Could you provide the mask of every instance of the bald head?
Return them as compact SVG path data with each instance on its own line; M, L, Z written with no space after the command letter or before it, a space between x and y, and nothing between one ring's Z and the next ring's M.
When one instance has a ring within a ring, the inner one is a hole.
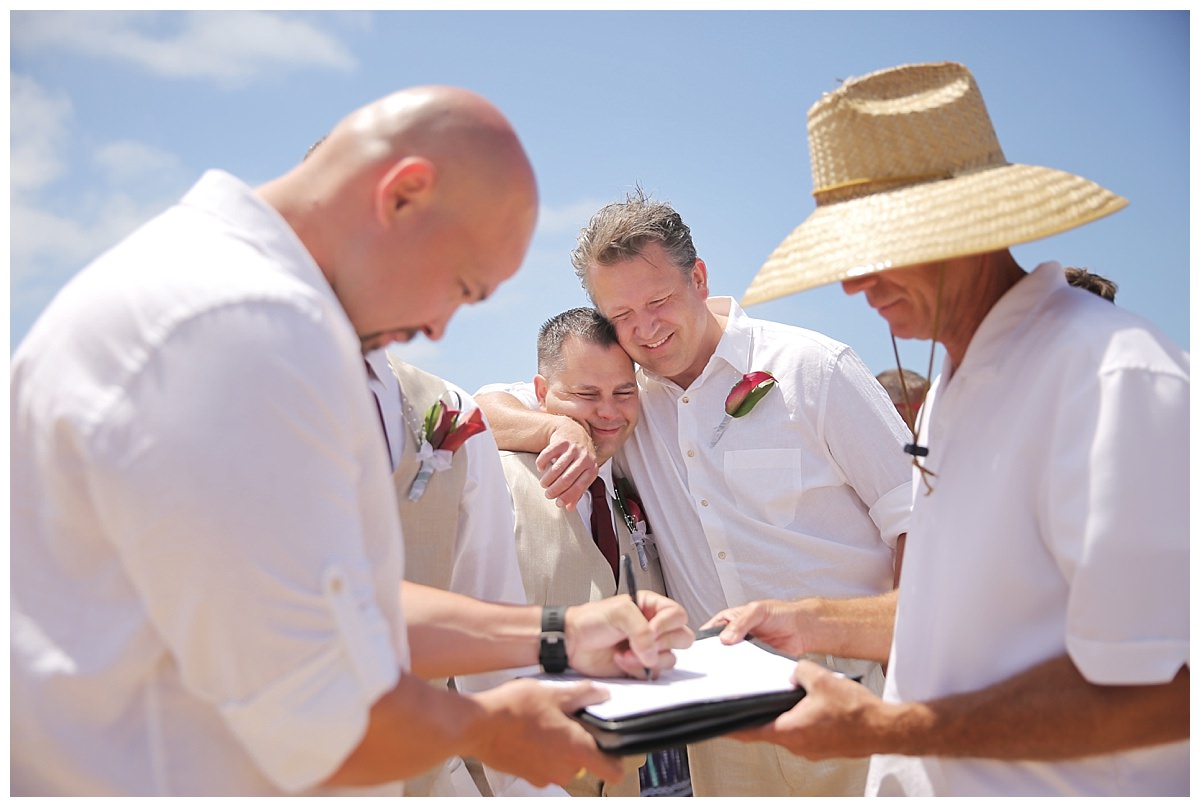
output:
M368 351L419 333L438 339L459 304L483 300L519 268L532 236L537 210L536 181L529 161L511 125L495 107L480 96L457 87L417 87L390 95L349 114L292 171L258 190L286 218L323 271Z

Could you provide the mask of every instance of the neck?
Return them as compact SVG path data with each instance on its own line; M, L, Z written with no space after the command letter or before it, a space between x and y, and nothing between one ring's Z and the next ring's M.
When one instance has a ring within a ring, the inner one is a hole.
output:
M713 356L723 334L728 320L728 316L713 314L710 309L707 314L704 329L704 334L697 352L696 360L689 366L685 372L669 379L685 391L702 373Z
M959 269L955 279L967 281L956 288L952 288L951 277L946 277L939 301L943 322L936 339L945 346L949 359L956 368L961 364L973 336L989 312L1002 297L1026 275L1025 271L1017 264L1008 249L976 256L977 266Z

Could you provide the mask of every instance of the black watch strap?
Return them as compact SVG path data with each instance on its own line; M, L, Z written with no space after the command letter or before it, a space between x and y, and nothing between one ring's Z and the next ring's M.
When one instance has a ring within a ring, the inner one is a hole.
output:
M539 661L543 670L548 673L561 673L567 668L568 662L565 641L565 616L566 606L544 606L542 612L539 657Z

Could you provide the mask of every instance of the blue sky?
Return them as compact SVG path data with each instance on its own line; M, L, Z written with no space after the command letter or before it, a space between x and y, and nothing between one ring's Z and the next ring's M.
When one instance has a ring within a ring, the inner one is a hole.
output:
M977 77L1008 160L1079 173L1131 199L1128 209L1083 228L1013 250L1026 269L1047 258L1089 268L1119 283L1118 304L1143 314L1183 346L1189 345L1189 180L1190 20L1188 12L739 11L251 12L11 12L10 17L10 339L14 348L57 289L89 260L176 199L208 168L223 168L256 185L285 171L336 121L354 108L404 86L431 83L461 85L486 95L510 117L535 165L543 204L536 236L522 269L486 303L459 311L444 340L392 348L397 354L472 391L484 383L532 377L536 328L552 313L587 302L567 261L576 233L598 207L622 196L636 184L672 203L690 225L714 293L740 297L769 252L813 210L806 130L806 109L844 78L903 63L950 60L964 62ZM832 286L752 307L750 314L814 328L852 345L875 373L894 363L886 326L863 300ZM904 364L925 372L929 343L901 342Z

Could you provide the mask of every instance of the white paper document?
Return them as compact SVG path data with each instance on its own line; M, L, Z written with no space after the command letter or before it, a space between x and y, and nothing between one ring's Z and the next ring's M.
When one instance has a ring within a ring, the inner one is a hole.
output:
M590 679L604 686L610 693L609 700L586 708L586 712L600 719L615 720L674 707L792 690L796 688L789 678L796 665L794 660L771 652L748 641L726 646L715 636L694 641L690 648L674 651L677 662L673 669L662 671L657 679L649 681L626 678L602 678ZM548 684L569 684L585 679L572 672L557 675L543 674L535 677Z

